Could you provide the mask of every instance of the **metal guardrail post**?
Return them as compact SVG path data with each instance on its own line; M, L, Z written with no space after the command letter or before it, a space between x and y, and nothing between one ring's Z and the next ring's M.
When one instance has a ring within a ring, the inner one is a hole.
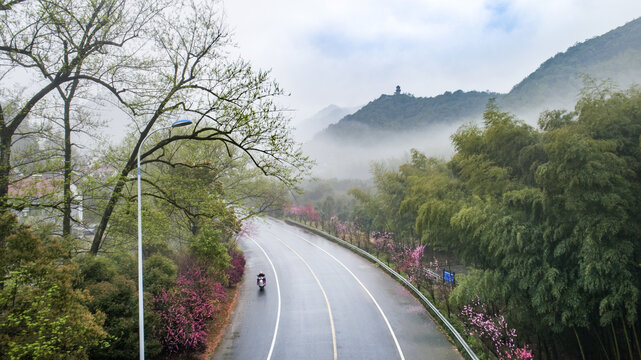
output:
M290 220L286 219L285 222L306 229L348 248L357 253L367 258L381 266L385 271L392 275L407 288L411 290L427 307L427 310L439 319L442 324L447 328L449 334L451 334L460 347L465 351L468 358L472 360L480 360L459 333L447 319L414 285L393 269L388 266L371 254L354 245L347 242L341 239L309 226Z

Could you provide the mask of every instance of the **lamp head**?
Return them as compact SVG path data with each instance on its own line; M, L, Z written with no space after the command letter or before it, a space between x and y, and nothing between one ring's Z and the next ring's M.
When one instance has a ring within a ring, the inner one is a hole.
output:
M179 127L187 126L192 124L192 121L187 119L181 119L183 120L178 120L173 123L172 124L171 126L172 128Z

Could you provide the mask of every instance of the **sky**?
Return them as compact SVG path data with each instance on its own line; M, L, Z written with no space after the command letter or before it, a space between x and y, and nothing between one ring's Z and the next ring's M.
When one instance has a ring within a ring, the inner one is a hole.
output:
M384 94L392 94L398 84L403 92L422 97L436 96L446 91L465 90L507 92L547 59L577 43L602 34L641 16L641 0L519 0L507 1L485 0L224 0L225 22L237 46L234 50L256 67L271 71L271 75L289 95L277 101L289 110L294 125L331 104L348 107L364 105Z

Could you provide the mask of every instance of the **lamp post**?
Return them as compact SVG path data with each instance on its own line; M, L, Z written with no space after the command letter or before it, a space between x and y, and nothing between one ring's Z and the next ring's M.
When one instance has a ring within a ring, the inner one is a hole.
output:
M162 130L185 126L192 124L192 120L178 120L168 126L150 132L142 141L138 150L137 157L137 189L138 211L138 280L139 320L139 332L140 354L140 359L144 360L144 312L143 289L143 270L142 247L142 230L141 207L141 176L140 153L144 143L152 134Z

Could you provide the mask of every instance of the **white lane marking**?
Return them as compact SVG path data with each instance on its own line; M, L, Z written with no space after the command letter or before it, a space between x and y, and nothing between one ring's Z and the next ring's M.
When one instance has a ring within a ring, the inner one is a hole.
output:
M286 229L282 230L292 234L305 241L311 245L317 248L326 254L333 259L352 275L353 278L357 281L372 300L376 306L379 312L383 318L394 341L399 355L401 360L405 360L404 355L401 348L397 338L386 316L378 303L371 293L367 288L353 272L343 263L331 254L317 245L309 241L298 234Z
M274 349L278 331L281 312L281 295L279 283L277 273L273 263L262 246L257 243L252 237L247 236L247 238L254 242L264 254L270 264L273 271L277 289L278 299L278 304L277 317L273 336L272 341L269 352L266 359L270 360Z
M333 349L333 359L337 360L337 345L336 340L335 329L331 307L329 300L325 291L319 279L307 261L297 252L290 246L277 236L276 234L269 230L266 230L271 234L291 251L305 264L316 281L324 297L328 310L331 331L332 335Z

